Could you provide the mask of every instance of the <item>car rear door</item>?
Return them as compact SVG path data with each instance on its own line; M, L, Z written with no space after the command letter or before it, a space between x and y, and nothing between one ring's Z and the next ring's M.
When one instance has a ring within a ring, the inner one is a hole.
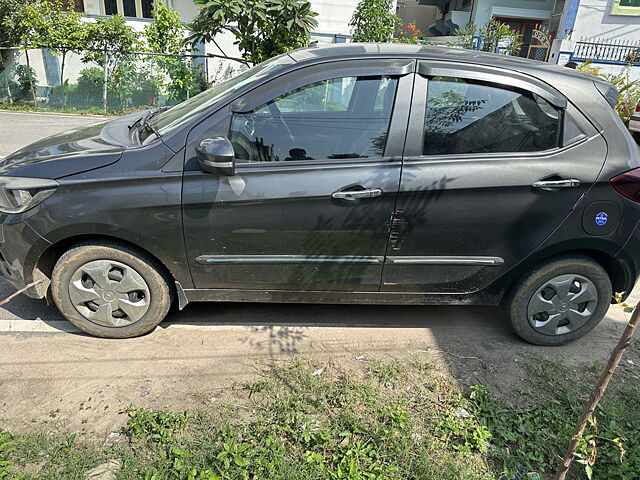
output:
M338 62L305 68L285 75L257 88L199 125L189 134L183 188L183 211L186 248L194 283L197 288L232 289L379 291L391 219L398 190L415 61L405 59ZM223 135L230 139L235 150L236 174L228 177L204 172L199 168L194 148L205 138Z
M562 223L597 177L606 157L606 143L584 117L553 88L526 75L489 68L423 61L419 63L399 194L383 276L382 291L408 291L442 293L467 293L482 289L529 254Z

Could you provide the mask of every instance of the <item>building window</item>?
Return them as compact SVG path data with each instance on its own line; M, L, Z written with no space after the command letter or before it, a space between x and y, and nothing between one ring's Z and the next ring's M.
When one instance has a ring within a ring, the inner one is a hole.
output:
M104 11L106 15L113 15L118 13L116 0L104 0Z
M119 14L125 17L140 18L152 18L153 0L102 0L104 15L110 15Z
M145 18L152 18L153 0L141 0L142 6L142 16Z

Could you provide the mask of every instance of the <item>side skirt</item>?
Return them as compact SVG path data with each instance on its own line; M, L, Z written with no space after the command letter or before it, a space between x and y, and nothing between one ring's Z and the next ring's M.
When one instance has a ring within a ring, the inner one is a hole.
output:
M190 302L242 302L275 303L344 304L381 304L404 305L475 305L494 306L498 304L500 300L489 294L481 292L467 294L452 293L442 294L409 293L399 292L350 292L316 291L260 290L212 289L183 289L177 285L179 304L180 310Z

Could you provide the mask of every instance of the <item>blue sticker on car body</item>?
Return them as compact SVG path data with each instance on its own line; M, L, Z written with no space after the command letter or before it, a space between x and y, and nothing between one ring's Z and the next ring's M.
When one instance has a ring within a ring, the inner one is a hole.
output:
M595 217L595 221L596 225L600 226L604 226L608 221L608 215L604 212L599 212Z

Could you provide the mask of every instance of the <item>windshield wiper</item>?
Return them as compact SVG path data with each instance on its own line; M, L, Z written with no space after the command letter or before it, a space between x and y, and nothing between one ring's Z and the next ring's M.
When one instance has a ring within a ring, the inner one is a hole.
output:
M151 123L151 119L161 112L171 108L167 106L163 107L158 107L150 110L144 115L134 122L133 124L129 125L129 130L133 129L139 122L142 130L146 131L146 132L155 134L157 137L161 137L156 127Z

